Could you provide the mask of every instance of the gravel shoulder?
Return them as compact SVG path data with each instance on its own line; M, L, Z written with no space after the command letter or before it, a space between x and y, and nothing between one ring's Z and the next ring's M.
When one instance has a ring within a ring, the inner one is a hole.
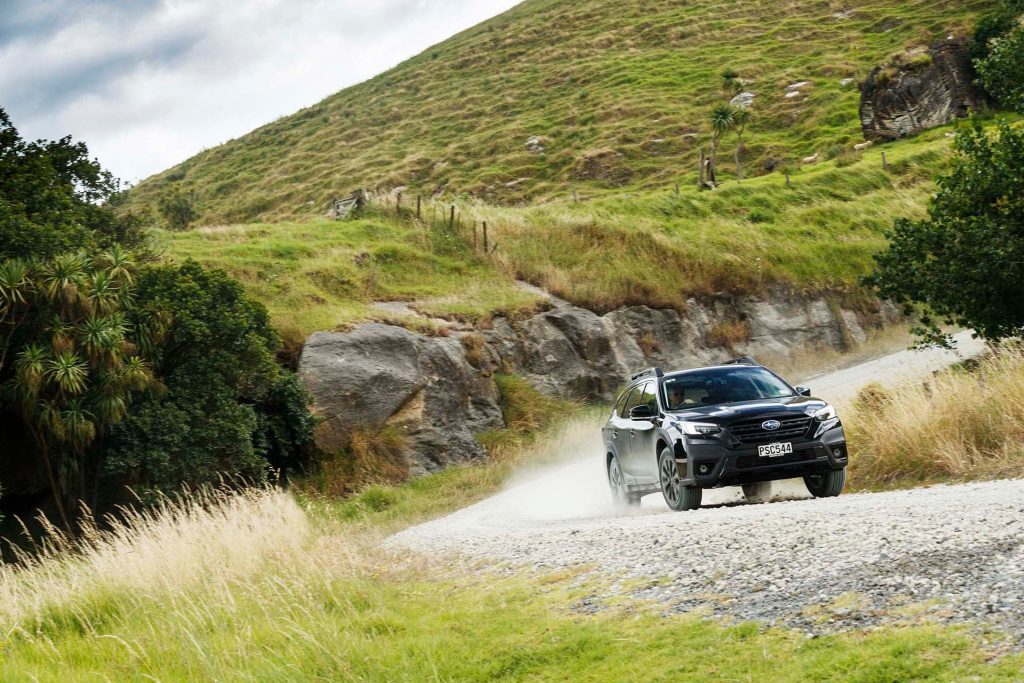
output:
M748 504L734 487L706 492L704 508L688 513L671 513L656 496L647 497L642 508L624 512L610 505L601 460L599 425L579 423L567 430L559 449L576 458L520 474L502 493L441 519L407 529L388 540L389 544L449 556L454 564L483 561L492 570L513 569L550 570L585 566L596 592L576 607L585 610L598 609L607 598L624 595L652 601L667 612L700 611L727 618L786 624L814 634L900 621L968 622L998 629L1024 646L1024 481L1012 480L940 486L902 491L845 495L833 499L809 500L801 482L782 482L775 486L773 503ZM850 387L877 379L890 384L894 368L901 368L903 380L926 377L942 359L905 352L837 373L848 377L838 386L850 396ZM812 383L816 395L841 403L821 389L836 379L827 375Z

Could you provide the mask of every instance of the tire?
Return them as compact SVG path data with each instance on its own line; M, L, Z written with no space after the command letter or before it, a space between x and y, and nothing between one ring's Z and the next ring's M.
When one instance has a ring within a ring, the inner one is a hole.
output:
M640 499L630 494L626 486L623 473L616 457L612 456L609 461L607 470L608 480L614 504L618 507L634 507L640 505Z
M749 503L764 503L770 501L772 494L772 481L749 484L742 485L742 489L744 496Z
M684 511L697 509L701 506L702 491L699 487L682 485L679 474L673 450L669 448L664 448L659 457L659 482L667 505L674 511Z
M846 472L846 467L839 470L827 470L820 474L803 477L807 488L811 495L817 498L832 497L839 496L845 484Z

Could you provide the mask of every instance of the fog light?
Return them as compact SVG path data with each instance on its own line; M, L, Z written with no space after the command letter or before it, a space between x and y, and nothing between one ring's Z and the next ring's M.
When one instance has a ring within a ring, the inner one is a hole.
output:
M706 463L703 463L698 466L698 472L702 475L707 475L710 471L710 465Z

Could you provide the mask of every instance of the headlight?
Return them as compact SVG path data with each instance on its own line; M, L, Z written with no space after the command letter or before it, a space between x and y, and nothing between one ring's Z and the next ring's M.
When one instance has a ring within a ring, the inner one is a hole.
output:
M687 422L676 422L675 425L684 434L696 436L710 436L721 432L721 427L715 424L705 423Z
M826 405L825 407L815 412L813 418L818 424L814 437L815 439L827 431L839 425L840 421L833 405Z
M830 404L829 404L815 412L813 416L816 421L820 422L824 422L827 420L832 419L837 417L837 413L834 407Z

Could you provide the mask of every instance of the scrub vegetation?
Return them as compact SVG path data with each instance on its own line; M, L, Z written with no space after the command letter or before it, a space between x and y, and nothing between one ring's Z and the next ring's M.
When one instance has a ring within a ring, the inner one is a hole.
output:
M0 626L6 634L0 678L63 681L129 678L167 680L292 680L296 678L427 681L456 680L628 680L636 677L640 661L644 678L690 680L1014 680L1024 663L1019 655L992 657L1003 648L997 638L984 644L965 630L916 624L807 640L802 633L750 623L730 624L695 617L661 616L654 607L608 603L592 615L571 608L591 591L570 571L536 577L466 574L401 551L386 551L368 537L277 490L256 488L242 494L207 493L166 504L105 533L90 534L69 553L58 546L19 565L0 566Z
M967 367L960 367L941 373L927 383L894 390L880 385L870 385L861 391L852 412L844 412L844 419L851 448L850 484L856 488L876 489L970 480L1019 477L1024 463L1024 349L1012 346Z

